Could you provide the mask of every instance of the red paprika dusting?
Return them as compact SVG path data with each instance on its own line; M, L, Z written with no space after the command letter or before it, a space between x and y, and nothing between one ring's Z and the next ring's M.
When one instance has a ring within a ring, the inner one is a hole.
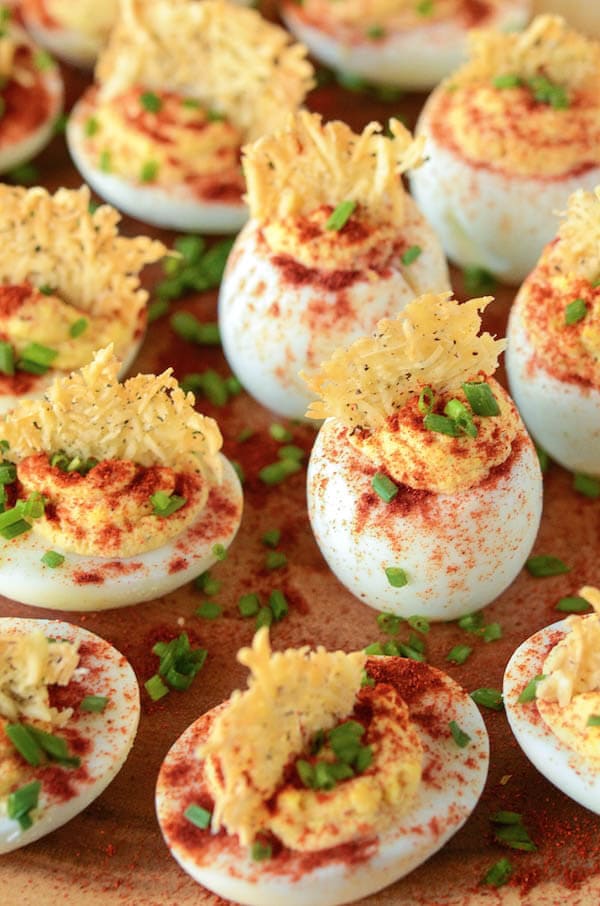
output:
M173 574L180 571L187 569L189 563L187 559L183 557L175 557L170 560L169 564L168 569L169 574Z
M34 288L28 283L14 285L0 285L0 318L8 318L15 314L22 306L34 293Z
M101 573L95 572L88 572L80 570L74 570L72 574L72 578L75 583L79 585L104 584L105 578Z

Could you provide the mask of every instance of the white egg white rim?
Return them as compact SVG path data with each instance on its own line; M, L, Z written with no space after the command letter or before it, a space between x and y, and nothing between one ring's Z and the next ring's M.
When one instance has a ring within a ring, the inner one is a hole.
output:
M44 86L50 97L50 110L47 117L41 124L15 143L0 147L0 172L5 172L12 169L33 158L49 143L53 135L56 120L63 108L64 87L62 78L58 66L53 66L41 75Z
M85 149L85 139L83 131L84 110L89 111L89 103L81 101L75 105L68 121L66 133L68 148L74 163L86 181L98 194L119 210L141 221L158 227L192 232L197 231L210 234L228 234L237 233L248 219L249 214L247 206L241 201L237 203L211 202L195 198L189 187L184 184L166 189L159 186L137 184L114 174L103 172L90 159Z
M213 552L213 545L229 546L237 533L241 519L242 491L237 474L227 459L220 454L223 467L223 478L219 490L240 508L240 518L225 527L218 527L208 541L195 539L194 532L206 517L208 504L192 525L158 548L129 558L87 556L65 551L32 530L9 541L0 541L0 587L7 598L32 606L73 612L98 611L131 605L158 598L178 588L213 566L218 558ZM42 555L50 549L64 555L65 562L57 568L49 568L41 562ZM75 576L82 573L102 575L102 582L81 583ZM187 564L173 573L169 573L169 563L174 557L183 558ZM122 570L107 571L107 565L112 562L124 565ZM133 571L126 571L133 564L142 564ZM135 589L141 585L146 589L141 593Z
M443 740L428 734L424 728L417 727L425 749L441 756L443 773L428 790L421 784L413 808L399 817L398 821L379 836L375 853L367 861L350 864L334 860L302 872L300 879L252 860L243 849L237 847L213 860L210 866L199 865L186 849L169 837L168 825L180 812L180 799L166 783L163 774L171 764L181 763L183 757L194 759L198 743L206 736L202 723L225 705L219 706L193 723L174 744L165 759L157 782L156 805L158 820L166 843L176 861L193 879L221 897L248 906L337 906L371 894L402 878L441 848L450 837L460 829L474 809L485 784L489 761L489 741L484 722L476 706L464 690L448 676L436 670L443 679L446 690L451 691L454 710L449 712L442 696L437 702L434 692L420 702L432 706L445 721L455 720L472 741L467 748L459 748L448 733L448 738ZM477 764L467 782L458 787L455 775L463 771L466 758ZM434 818L444 828L437 836L431 829ZM447 789L439 790L440 781ZM187 785L182 795L190 793Z
M16 406L23 400L32 400L42 398L47 390L57 378L64 377L67 372L51 368L47 373L34 379L33 389L17 396L9 393L0 394L0 415L4 414ZM121 380L125 377L138 354L144 340L145 334L145 328L141 335L134 337L128 345L126 352L120 354L121 364L118 375Z
M50 28L46 26L39 20L30 15L24 14L24 18L27 29L36 43L48 50L55 56L77 67L91 69L102 46L101 40L92 38L72 29L59 26Z
M552 731L539 714L535 701L525 704L518 704L518 698L527 682L543 672L543 664L554 635L557 631L568 632L568 626L564 620L543 628L520 645L509 660L504 675L503 691L506 714L512 731L520 747L537 770L562 792L587 809L600 815L600 773L591 766L587 765L585 759L574 750L567 747Z
M86 629L62 621L4 617L0 619L0 635L7 633L23 634L42 629L45 635L72 641L102 643L104 656L99 660L95 657L94 684L98 683L97 695L104 694L102 683L105 675L107 684L113 691L104 712L79 714L78 725L94 743L94 751L82 757L82 763L93 760L96 779L84 784L74 797L66 801L55 800L44 790L43 781L39 800L40 814L29 829L23 831L18 822L0 813L0 855L29 844L61 826L83 810L104 791L123 766L135 739L140 715L139 687L133 670L129 663L112 645Z

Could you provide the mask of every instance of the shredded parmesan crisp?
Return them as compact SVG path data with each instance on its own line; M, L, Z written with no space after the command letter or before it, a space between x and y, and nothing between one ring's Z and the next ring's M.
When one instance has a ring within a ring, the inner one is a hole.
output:
M76 0L43 0L50 16L57 20L63 27L77 32L95 40L104 40L117 15L118 0Z
M587 192L582 189L576 191L570 196L566 215L559 228L558 235L561 241L553 249L553 257L562 263L566 271L573 270L590 280L595 280L600 274L600 185L592 192Z
M20 64L17 59L17 51L22 48L26 48L33 55L36 49L26 32L9 17L9 20L0 22L0 78L4 81L13 80L25 87L30 87L34 82L34 76L31 70L31 61L29 65ZM4 11L8 10L8 15L12 17L12 12L6 7L1 7Z
M479 334L481 323L480 313L493 297L478 298L462 303L451 298L451 292L440 294L426 294L415 299L394 319L380 321L373 336L360 338L346 350L340 349L314 374L303 376L311 390L323 398L311 404L306 414L310 418L319 419L334 416L350 427L376 428L427 385L439 393L456 390L464 382L480 372L490 377L496 369L498 357L506 345L505 340L495 340L489 333Z
M64 725L72 713L72 709L59 710L50 706L48 688L49 684L68 685L79 662L76 644L59 640L50 642L40 630L28 634L0 636L0 717L13 722L23 718L41 721L56 726Z
M407 169L417 167L422 161L424 137L413 140L410 133L398 120L390 120L391 138L381 135L381 125L374 122L368 124L360 135L355 133L342 121L334 121L323 124L321 115L302 111L289 119L286 128L245 147L243 163L247 186L247 200L252 216L262 222L274 218L281 219L291 215L306 215L322 204L336 205L343 201L354 201L366 208L371 221L402 223L405 194L400 177Z
M57 378L41 400L25 400L7 414L0 428L0 434L10 445L4 456L15 462L41 452L51 453L62 450L70 457L130 460L143 466L162 465L175 468L195 455L200 470L205 469L218 479L221 471L218 455L222 442L222 436L215 421L195 412L193 393L184 393L169 368L159 376L138 374L121 384L118 379L120 365L110 346L98 352L89 365L65 377Z
M30 283L37 287L50 286L59 296L72 305L95 316L114 310L115 297L130 314L134 324L149 295L140 286L138 273L144 265L159 260L169 251L162 243L145 237L125 238L118 235L119 212L107 205L101 205L92 214L89 210L90 192L86 185L78 190L61 188L53 196L40 186L29 189L0 184L0 282L9 284Z
M365 653L327 652L322 646L311 652L308 646L271 653L267 626L256 632L252 648L242 648L238 654L238 661L251 669L247 690L234 692L225 708L213 723L208 738L199 751L200 756L207 759L205 774L215 800L212 827L215 832L223 825L229 834L238 834L243 845L249 844L268 821L267 802L281 783L284 770L293 756L302 752L313 733L320 729L327 730L352 711L366 660Z
M313 68L306 58L307 50L302 44L290 43L290 36L285 30L263 19L258 12L218 0L122 0L119 19L110 36L107 48L100 56L96 70L100 101L113 98L135 86L176 92L196 99L205 106L225 115L242 133L247 141L280 127L288 113L296 110L313 84Z
M587 38L570 28L562 17L550 15L541 15L536 17L525 31L507 33L495 30L473 30L469 33L468 42L470 60L450 78L451 83L456 84L486 81L502 75L516 75L524 79L530 79L540 74L555 83L574 88L590 82L598 86L600 82L600 43Z

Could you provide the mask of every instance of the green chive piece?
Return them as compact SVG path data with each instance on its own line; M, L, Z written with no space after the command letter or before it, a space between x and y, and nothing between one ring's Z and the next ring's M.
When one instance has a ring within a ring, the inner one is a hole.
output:
M37 343L30 343L24 348L21 356L22 360L28 363L32 363L38 365L47 369L58 355L58 351Z
M600 495L600 479L596 477L586 475L582 473L574 473L573 480L573 489L577 492L591 499L597 499Z
M565 324L570 325L574 324L582 320L587 315L587 305L584 299L578 298L568 304L565 308Z
M143 163L140 172L140 181L144 183L151 182L155 180L159 170L159 162L152 160L150 160Z
M283 592L279 590L274 590L269 597L269 606L272 612L274 620L278 621L287 615L289 608L287 599Z
M357 774L363 773L372 764L373 756L373 751L371 746L361 746L354 762L354 767Z
M296 444L285 444L278 449L277 454L279 459L288 459L301 464L306 452Z
M69 328L69 333L72 338L76 338L80 336L85 332L87 328L89 323L86 318L82 317L71 324Z
M193 98L184 98L181 103L183 107L191 109L198 109L202 106L198 100Z
M540 681L541 681L545 678L545 674L538 674L531 680L525 686L517 699L518 703L523 704L531 702L535 700L537 691L537 687Z
M277 551L270 551L266 554L265 561L265 567L270 570L275 570L283 567L287 565L287 557L283 552Z
M456 721L453 720L449 722L449 728L453 739L457 746L464 749L471 741L471 737L459 727Z
M157 113L161 110L163 103L160 97L155 92L145 92L140 95L140 102L142 107L148 112Z
M503 700L503 696L501 692L492 688L483 687L473 691L470 696L476 704L486 707L490 709L500 711L504 709Z
M532 78L527 82L533 94L535 100L541 103L549 104L553 109L567 109L570 105L568 94L564 87L554 83L544 76L539 75Z
M216 601L206 600L194 611L195 615L201 618L209 620L213 620L219 617L222 613L222 608Z
M512 875L513 869L511 862L506 858L501 858L487 871L482 880L483 883L497 888L506 884Z
M229 394L225 380L214 370L208 369L202 374L202 390L207 399L215 406L223 406L229 401Z
M358 93L362 93L368 90L368 84L364 78L353 73L341 71L337 71L335 75L336 80L339 85L349 91Z
M392 587L401 588L408 584L408 578L405 570L399 567L385 567L385 572L388 582Z
M325 229L329 231L340 231L344 227L355 210L357 205L356 201L347 200L338 204L325 223Z
M222 561L226 560L227 556L227 549L222 543L218 543L212 546L212 554L218 561Z
M208 122L223 122L226 118L224 114L216 110L212 109L208 109L206 112L206 118Z
M187 502L186 498L174 494L170 494L164 491L158 491L151 495L149 499L153 509L153 514L161 518L166 518L183 507Z
M497 283L495 277L484 268L476 265L468 266L463 269L463 279L465 290L469 295L475 295L492 292L495 290Z
M411 246L402 254L401 259L402 265L409 266L418 259L422 252L421 246L416 245Z
M273 612L270 607L263 606L259 610L256 616L255 626L256 630L257 630L264 626L271 626L273 619Z
M471 414L460 400L456 399L450 399L444 407L444 412L452 421L461 432L469 436L476 437L479 431L473 422Z
M426 429L434 432L456 437L461 434L461 430L452 419L446 416L429 412L424 418L423 423Z
M176 237L174 244L174 248L179 252L186 263L195 263L200 259L205 250L206 243L202 236L189 234ZM178 266L180 265L178 259L169 259Z
M61 737L46 732L32 726L27 726L28 731L48 757L64 766L75 767L80 767L80 759L75 756L70 756L66 740Z
M301 463L291 459L284 459L259 469L259 478L265 485L274 486L281 483L290 476L300 471L302 467Z
M560 598L556 606L556 610L568 613L582 613L590 610L591 606L587 600L579 596L569 596Z
M86 121L84 125L84 133L86 137L92 137L99 131L100 127L99 121L94 117L89 117Z
M367 29L366 34L367 37L372 40L376 40L380 39L384 37L386 33L385 29L379 25L374 25Z
M488 643L494 641L501 639L503 635L502 628L499 623L491 623L484 627L482 635L484 642Z
M534 852L538 849L531 839L527 831L523 825L519 823L513 824L503 824L495 828L494 834L496 841L517 850L530 852Z
M270 844L266 844L256 840L252 845L251 850L251 857L253 861L263 861L272 857L272 847Z
M363 650L367 655L371 655L380 656L384 654L383 646L380 642L376 642L366 646Z
M239 433L236 438L236 442L240 443L244 443L255 435L255 431L248 427L242 429Z
M216 346L220 345L221 339L217 322L200 322L191 312L185 311L178 311L170 318L170 326L178 336L187 341L202 345Z
M361 677L361 687L368 686L375 686L375 680L367 673L366 669L363 669Z
M425 386L419 395L418 404L419 411L424 415L430 414L434 407L436 398L433 389L429 386Z
M550 577L570 572L571 568L558 558L551 555L539 555L528 558L525 565L529 573L535 577Z
M210 596L218 594L222 586L222 582L212 577L209 571L206 571L194 579L194 584L197 589L207 595Z
M284 443L289 443L292 439L292 433L282 425L277 423L269 425L269 434L276 441Z
M7 462L2 462L0 465L0 485L10 484L16 480L16 467L13 463Z
M446 656L446 660L454 663L460 665L466 662L466 661L471 654L473 650L470 646L464 645L457 645L452 648Z
M41 781L37 780L29 783L19 788L8 795L7 800L7 813L9 818L19 821L22 829L24 830L31 826L32 822L29 813L38 806L39 798L39 794L41 790Z
M424 653L421 649L421 646L417 647L413 644L397 643L397 653L399 654L404 657L421 662L426 662L426 657ZM389 651L390 654L396 653ZM388 653L386 650L384 653Z
M315 779L314 776L314 769L310 762L303 759L298 759L295 764L296 770L299 778L303 785L308 788L313 788Z
M379 628L385 633L389 635L397 635L401 625L404 621L403 618L391 613L384 612L377 614L377 623Z
M7 174L8 179L13 183L21 185L32 185L38 183L40 179L39 169L33 163L24 163L11 169Z
M240 614L244 617L249 617L254 616L259 612L261 605L259 596L255 593L248 593L240 596L238 603L238 607Z
M34 64L39 71L46 71L54 67L56 64L53 58L49 52L43 49L39 49L34 56Z
M416 10L419 15L426 16L430 15L433 11L434 7L434 0L420 0L416 8Z
M14 351L12 345L8 342L4 341L0 341L0 372L9 376L13 376L15 372L15 366Z
M408 617L408 623L410 627L414 629L418 632L423 634L427 634L430 630L430 626L429 622L426 617L418 615Z
M31 530L31 525L23 519L19 519L18 521L11 523L11 524L0 529L0 536L6 540L11 540L14 538Z
M111 154L109 150L105 149L100 152L98 165L100 170L104 172L110 172L112 168L112 163Z
M496 416L500 414L500 408L496 399L489 385L485 382L464 382L462 387L468 402L474 414L484 417Z
M587 718L586 726L591 727L600 727L600 714L592 714Z
M482 611L479 611L474 613L465 615L459 619L458 626L462 629L468 632L478 632L483 626L484 619Z
M33 766L39 766L43 758L43 751L37 739L30 733L29 728L24 725L19 723L5 725L5 731L6 735L23 759L29 764Z
M500 810L490 817L490 821L495 824L511 825L522 824L522 814L507 810Z
M144 683L144 686L152 701L157 701L168 694L169 690L159 675L157 673Z
M52 550L47 550L41 558L41 562L50 568L56 568L60 566L64 563L65 559L64 555L58 553Z
M151 323L168 313L170 308L169 302L165 299L157 299L150 303L147 308L147 313L148 323Z
M547 452L537 444L534 444L535 448L538 458L541 472L544 473L548 470L550 463L550 458Z
M86 695L79 704L79 709L85 712L96 713L102 713L105 709L109 701L108 696L92 695Z
M270 529L265 532L262 536L261 540L264 545L270 548L276 548L279 543L281 536L281 531L278 529Z
M183 814L187 821L199 828L204 830L208 828L211 822L212 816L211 812L196 804L190 804L185 810Z
M520 87L523 83L522 79L517 74L504 74L494 78L492 82L494 87L502 90Z
M373 489L384 502L389 503L396 497L399 491L399 487L384 473L378 472L372 477L371 485Z

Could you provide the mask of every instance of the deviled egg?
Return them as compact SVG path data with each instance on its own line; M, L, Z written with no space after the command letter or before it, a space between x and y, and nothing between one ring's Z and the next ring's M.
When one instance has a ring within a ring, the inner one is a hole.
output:
M566 216L559 229L557 238L546 247L539 261L520 289L511 311L507 331L506 367L511 392L531 433L552 458L568 469L590 475L600 474L600 188L591 193L579 190L570 197Z
M48 53L35 45L24 30L13 21L13 13L9 7L0 5L0 172L6 172L33 158L45 147L53 136L55 123L62 110L63 100L63 83L58 67Z
M391 85L414 90L429 90L462 62L466 54L467 30L478 27L512 30L523 28L529 18L530 0L484 0L474 3L469 0L378 0L339 0L334 3L323 0L282 0L282 17L293 34L307 46L316 59L335 69L361 76L374 83Z
M364 337L345 350L338 350L308 382L322 400L312 404L306 415L325 420L313 447L308 469L308 513L318 545L333 572L352 593L370 606L407 618L417 612L432 620L452 620L486 606L510 584L525 562L536 537L542 509L542 480L536 452L510 396L492 377L504 344L485 333L478 337L481 324L479 312L492 300L488 297L459 304L446 294L417 297L396 319L380 321L372 337Z
M593 37L600 38L600 6L587 0L533 0L533 13L552 13L561 15L572 25L580 31Z
M132 669L124 657L111 645L91 632L64 622L0 617L0 855L35 841L64 824L89 805L108 785L124 764L135 737L140 713L138 685Z
M110 30L117 17L119 0L75 0L20 0L20 10L26 26L36 42L59 58L77 66L92 67L100 50L106 42Z
M0 465L4 510L0 515L0 586L4 595L30 605L69 610L97 610L137 603L164 595L210 568L233 540L241 520L242 494L237 474L220 452L222 438L216 422L194 411L194 394L185 394L169 370L158 376L141 374L120 384L118 378L120 364L109 347L97 353L89 366L53 382L42 400L21 402L0 424L4 461Z
M40 397L56 376L89 363L95 350L112 342L125 374L137 354L145 332L147 292L141 287L138 275L143 267L162 258L168 250L162 243L145 237L125 238L118 234L119 213L105 204L90 212L90 192L86 186L78 190L59 189L53 196L40 187L29 189L0 184L0 413L5 412L22 399Z
M435 852L462 825L475 806L485 782L488 763L488 740L483 721L470 697L453 680L431 666L402 658L366 658L365 653L310 651L307 647L271 654L266 626L257 632L252 647L239 651L238 660L252 671L246 692L235 691L229 701L200 717L173 746L162 765L157 784L156 805L163 836L175 859L193 878L223 898L251 906L274 906L285 902L293 906L334 906L371 894L405 875ZM466 733L464 749L455 742L453 727Z
M504 701L511 728L520 746L536 768L564 793L585 807L600 815L600 590L585 586L578 594L594 607L595 613L583 616L572 615L565 620L546 627L535 634L517 649L507 666L504 679Z
M429 290L439 292L450 288L448 268L437 238L402 185L400 175L409 167L420 164L422 148L398 120L390 120L390 138L381 134L381 125L371 122L360 135L338 120L324 124L318 115L302 111L284 129L243 149L251 219L237 238L227 262L219 297L219 322L224 352L232 368L248 391L263 405L287 417L302 417L313 396L298 374L301 368L311 374L337 346L370 331L381 318L398 312L416 295Z
M569 196L579 187L590 190L600 181L600 45L571 30L560 17L538 16L522 34L475 31L470 35L470 61L446 79L430 96L418 122L417 133L427 138L428 161L411 176L412 191L418 204L438 234L449 257L461 266L481 266L508 283L520 283L534 266L545 244L554 237L557 227L556 211L563 208Z
M289 112L296 111L313 83L313 70L301 45L291 43L285 30L263 19L258 12L216 0L123 0L118 21L96 66L96 82L77 103L69 120L67 138L72 158L86 180L101 195L132 216L160 226L216 233L237 232L248 216L243 199L244 179L240 164L241 144L279 127Z

